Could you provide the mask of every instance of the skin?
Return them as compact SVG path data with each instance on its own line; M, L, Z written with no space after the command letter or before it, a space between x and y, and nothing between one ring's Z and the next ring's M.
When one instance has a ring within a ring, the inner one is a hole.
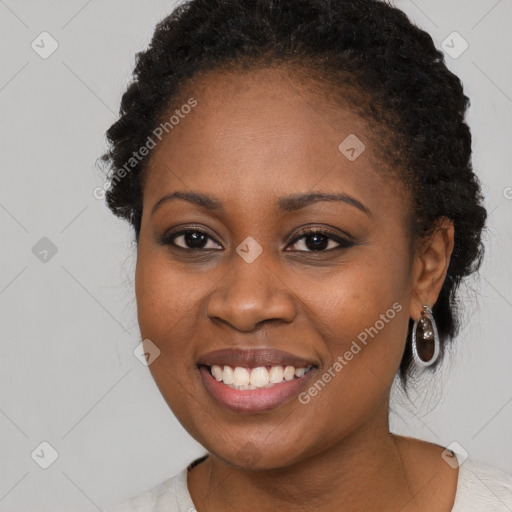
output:
M198 512L253 509L256 502L260 510L374 510L376 502L380 511L451 511L458 473L442 460L440 446L388 433L389 391L404 352L409 317L419 319L422 304L434 305L442 286L453 247L453 225L444 218L429 240L412 244L409 228L413 200L405 187L383 170L386 162L378 161L367 122L341 105L334 109L309 89L301 88L288 72L275 68L254 70L245 73L211 72L187 85L187 96L197 99L197 106L157 145L149 162L143 197L143 213L136 270L136 294L142 339L150 339L162 351L149 368L168 405L188 432L212 455L188 473L188 487ZM218 404L205 390L195 363L200 354L227 347L273 347L316 361L318 379L361 333L396 303L402 308L307 405L294 399L270 411L250 414L235 413ZM369 214L345 202L316 202L294 212L278 213L273 202L281 197L311 191L343 192L363 203ZM356 244L344 248L331 238L324 252L310 250L300 232L303 227L326 229L343 238L346 231ZM205 249L188 249L183 235L173 241L183 249L159 243L161 237L177 226L197 228L209 232ZM224 204L224 212L212 211L181 199L163 203L152 215L151 210L162 197L177 190L212 195ZM367 147L355 161L348 161L337 147L348 134L355 134ZM250 235L264 250L250 265L236 253L237 246Z

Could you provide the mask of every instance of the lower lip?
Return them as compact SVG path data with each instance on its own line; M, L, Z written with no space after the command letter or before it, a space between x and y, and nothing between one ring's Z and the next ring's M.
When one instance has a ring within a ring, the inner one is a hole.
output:
M253 390L239 390L233 389L214 378L206 366L200 366L200 371L203 384L208 392L220 403L229 409L238 412L244 412L248 413L266 411L276 408L298 395L302 388L306 387L307 383L315 371L314 368L307 373L302 377L280 383L268 388L261 388Z

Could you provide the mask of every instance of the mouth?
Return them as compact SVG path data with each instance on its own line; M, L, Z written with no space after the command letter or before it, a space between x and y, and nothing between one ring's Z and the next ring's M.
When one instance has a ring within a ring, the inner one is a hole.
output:
M268 389L286 382L301 378L315 368L314 364L306 367L295 367L291 365L260 366L253 368L241 366L215 365L212 366L200 365L206 368L210 375L217 381L232 389L240 391L260 389L263 388Z
M318 368L318 364L314 361L299 357L289 353L272 349L225 349L212 352L200 358L197 363L203 385L207 392L215 399L217 403L231 410L241 413L254 413L267 411L278 407L289 401L302 390Z

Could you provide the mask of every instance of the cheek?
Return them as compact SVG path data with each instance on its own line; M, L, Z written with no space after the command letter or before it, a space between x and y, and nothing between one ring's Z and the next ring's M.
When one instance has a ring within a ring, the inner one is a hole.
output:
M142 229L137 250L137 259L135 273L135 288L138 322L142 339L150 339L160 350L159 356L149 365L149 369L156 384L168 405L178 419L196 439L202 439L199 430L195 426L204 415L196 397L200 395L198 375L193 356L194 337L197 330L198 318L203 312L199 302L204 292L198 284L207 282L212 279L208 272L199 277L196 273L186 272L170 259L161 248L156 248Z
M322 318L325 324L338 327L341 333L353 335L371 326L396 302L400 303L403 309L406 309L409 293L409 281L407 271L408 261L399 251L387 256L385 247L376 245L372 247L366 247L352 256L349 262L341 265L325 279L319 282L312 277L310 281L306 280L303 284L303 289L309 291L308 301L318 318ZM395 316L393 311L389 316ZM341 339L345 338L344 334Z
M372 372L388 382L393 379L401 360L408 326L408 319L410 288L408 273L407 251L376 244L372 247L365 247L360 254L319 284L312 279L303 283L303 289L309 291L309 297L303 299L309 304L308 309L312 326L322 337L332 362L342 357L344 379L357 385L364 373Z
M179 271L161 251L147 249L144 243L139 243L135 279L138 322L142 339L150 339L160 350L159 356L149 365L149 369L156 384L174 414L188 425L193 423L193 418L199 414L201 409L194 397L198 394L199 390L194 387L198 385L197 372L194 362L194 335L200 310L198 303L201 297L200 291L194 280L189 277L186 272Z
M189 347L193 346L192 340L188 343L184 343L194 332L194 328L201 313L199 305L201 298L201 291L197 284L198 279L185 272L179 271L161 251L146 249L143 245L139 245L135 278L135 286L138 321L142 338L152 340L160 349L163 355L169 355L166 359L173 367L174 371L185 368L182 362L187 359Z
M375 254L362 257L341 268L320 286L312 280L304 283L303 289L311 291L307 299L312 333L322 339L326 364L301 398L306 414L316 418L320 417L328 419L324 422L313 421L310 435L322 438L326 446L335 439L348 433L385 408L387 396L401 361L408 324L408 310L405 299L407 295L407 275L403 270L407 262L398 258L386 260L382 251L375 251Z

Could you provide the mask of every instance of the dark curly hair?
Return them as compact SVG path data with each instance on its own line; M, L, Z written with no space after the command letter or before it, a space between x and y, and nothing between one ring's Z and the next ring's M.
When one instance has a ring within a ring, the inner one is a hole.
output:
M442 52L436 49L431 37L412 23L403 12L382 0L191 0L183 3L157 25L148 50L137 53L133 79L122 98L119 119L106 131L110 149L100 158L106 168L106 203L115 214L130 221L138 244L141 222L144 173L151 152L133 163L133 155L141 148L192 79L210 71L229 69L242 71L260 66L286 66L290 69L300 70L328 91L351 91L355 94L342 94L340 101L375 121L371 127L384 162L394 169L411 192L414 206L413 239L427 235L442 217L453 220L455 233L454 247L445 281L433 310L442 346L456 334L459 326L456 293L462 278L477 270L483 257L481 233L487 218L480 187L471 165L471 134L464 118L470 100L464 95L461 80L446 68ZM400 367L399 377L404 385L411 368L411 332L413 322L410 318L407 344ZM131 158L133 166L126 173L126 164ZM401 148L391 153L388 147Z

